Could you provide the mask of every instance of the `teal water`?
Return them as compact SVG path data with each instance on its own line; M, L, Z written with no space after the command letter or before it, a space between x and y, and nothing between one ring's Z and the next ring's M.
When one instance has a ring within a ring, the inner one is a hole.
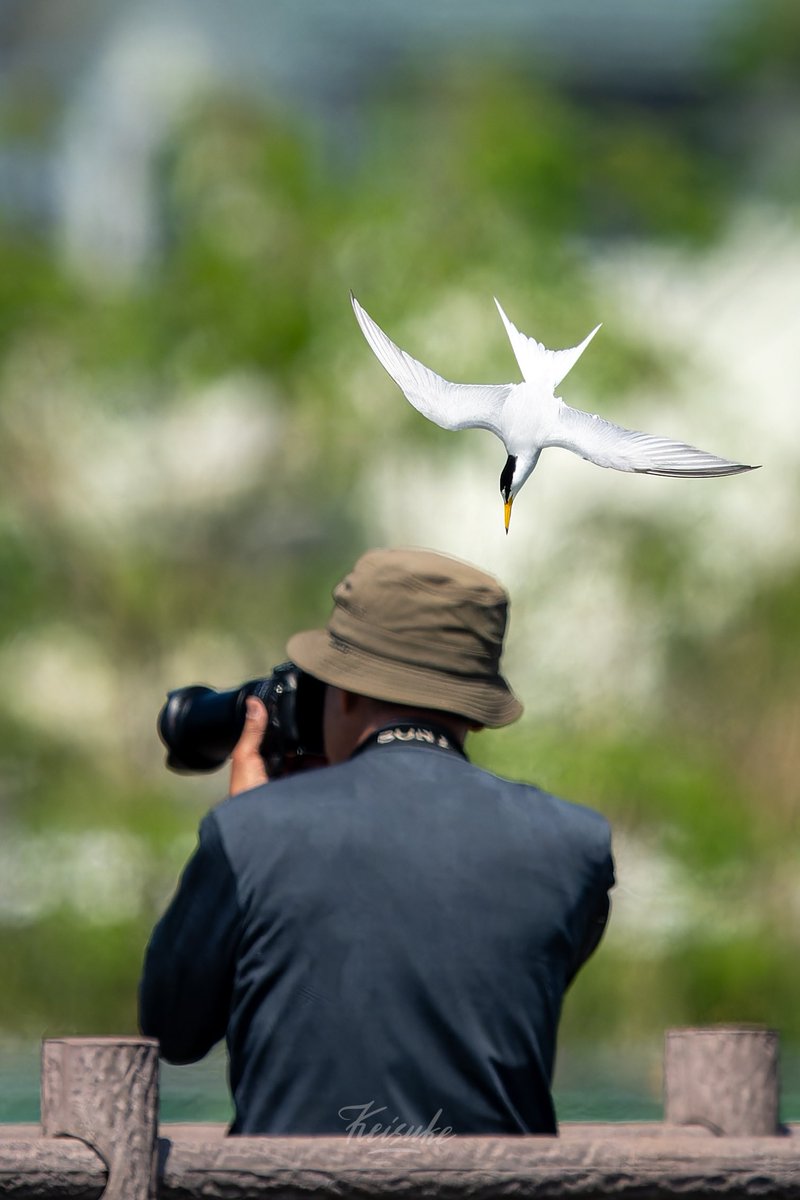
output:
M660 1047L635 1052L618 1046L582 1051L572 1048L561 1055L553 1088L559 1121L645 1121L662 1119ZM225 1052L221 1046L200 1063L179 1067L161 1064L161 1119L165 1121L198 1122L229 1122L232 1112L227 1089ZM26 1123L39 1121L39 1043L0 1043L0 1123ZM781 1119L786 1122L800 1121L800 1048L792 1048L782 1054L782 1090Z
M228 1122L233 1112L228 1096L224 1048L219 1047L200 1063L177 1067L162 1062L160 1073L161 1120L169 1121L196 1122ZM4 1045L0 1042L0 1123L29 1123L39 1121L39 1089L40 1043L17 1043Z

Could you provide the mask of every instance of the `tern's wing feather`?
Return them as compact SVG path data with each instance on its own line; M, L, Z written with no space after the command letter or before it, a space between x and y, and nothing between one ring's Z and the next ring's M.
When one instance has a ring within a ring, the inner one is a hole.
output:
M595 415L563 405L560 410L558 430L548 438L546 444L565 448L600 466L623 470L669 476L696 477L714 477L752 470L756 468L719 457L681 442L626 429Z
M515 385L456 384L442 378L401 349L382 331L351 294L351 302L360 327L369 345L384 368L401 389L411 404L423 415L444 429L457 430L469 427L480 427L488 429L502 439L500 421L503 403Z
M566 376L578 360L601 326L599 325L576 347L557 351L548 349L533 338L521 333L506 315L496 297L495 302L502 319L514 353L523 376L528 383L546 385L552 392Z

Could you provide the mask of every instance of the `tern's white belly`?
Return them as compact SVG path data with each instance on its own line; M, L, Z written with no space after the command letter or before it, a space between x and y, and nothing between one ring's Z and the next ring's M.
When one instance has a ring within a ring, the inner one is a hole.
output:
M561 401L551 394L546 396L526 383L515 388L506 401L503 411L502 427L503 439L510 455L532 456L542 445L554 430Z

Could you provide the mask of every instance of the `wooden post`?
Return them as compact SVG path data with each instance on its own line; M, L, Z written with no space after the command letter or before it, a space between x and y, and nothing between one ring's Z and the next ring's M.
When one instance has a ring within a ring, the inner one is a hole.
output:
M155 1039L126 1037L45 1039L42 1046L41 1105L42 1132L45 1137L67 1136L81 1139L95 1150L105 1162L109 1174L103 1200L155 1200L157 1193L158 1044Z
M665 1122L679 1125L699 1124L718 1134L736 1136L774 1135L779 1132L779 1037L777 1031L754 1027L720 1026L709 1028L691 1028L670 1030L666 1033L664 1070Z

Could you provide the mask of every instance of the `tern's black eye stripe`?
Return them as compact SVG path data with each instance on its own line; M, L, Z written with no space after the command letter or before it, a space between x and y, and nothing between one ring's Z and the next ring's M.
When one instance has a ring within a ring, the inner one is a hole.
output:
M503 469L500 478L500 490L504 500L508 501L511 486L517 460L516 456L509 455Z

